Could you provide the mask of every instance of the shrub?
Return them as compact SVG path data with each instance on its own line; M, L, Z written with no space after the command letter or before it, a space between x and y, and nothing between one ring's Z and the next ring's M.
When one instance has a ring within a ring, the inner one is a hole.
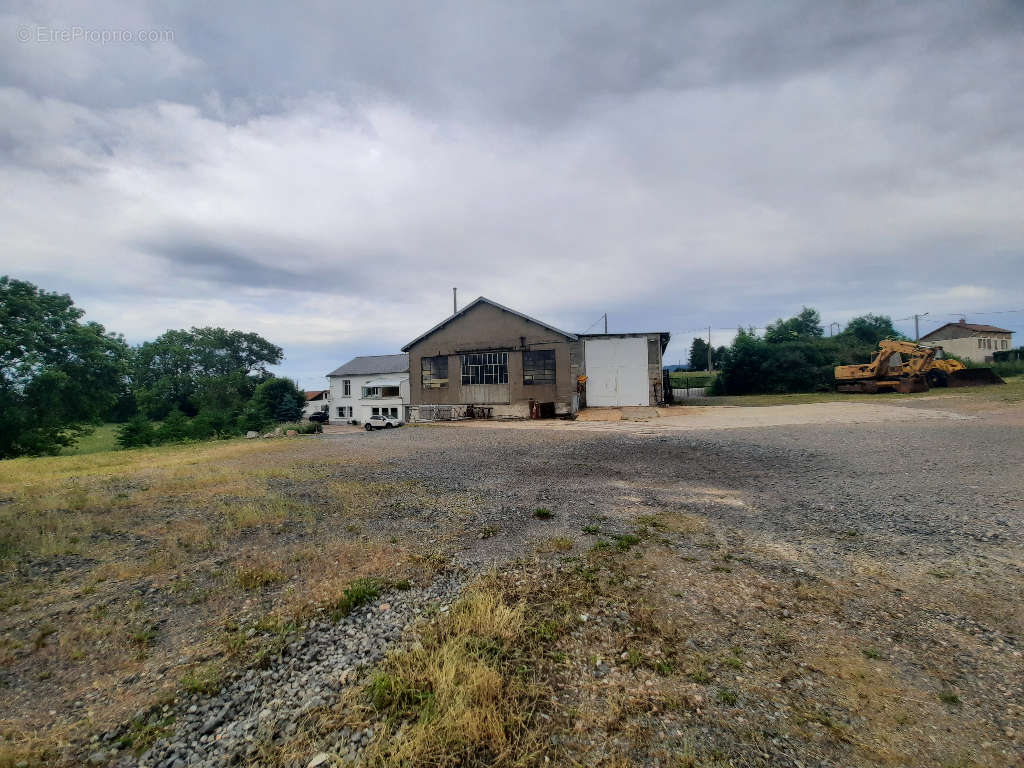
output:
M213 438L227 437L238 432L235 418L230 412L213 409L204 409L190 422L190 434L193 439L202 440Z
M155 435L155 441L159 443L164 443L181 442L187 439L191 436L191 427L189 418L179 410L174 410L168 413Z
M117 443L123 448L129 448L153 445L156 438L156 433L150 421L145 416L139 415L134 417L117 429Z

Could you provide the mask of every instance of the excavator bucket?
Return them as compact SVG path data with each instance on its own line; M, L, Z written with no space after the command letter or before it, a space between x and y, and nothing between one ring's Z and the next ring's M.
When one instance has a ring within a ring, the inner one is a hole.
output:
M899 380L896 391L903 394L928 391L929 387L926 379L922 376L909 376Z
M947 385L950 387L963 387L978 386L1000 384L1005 384L1004 380L990 368L965 368L965 369L953 372L947 375Z

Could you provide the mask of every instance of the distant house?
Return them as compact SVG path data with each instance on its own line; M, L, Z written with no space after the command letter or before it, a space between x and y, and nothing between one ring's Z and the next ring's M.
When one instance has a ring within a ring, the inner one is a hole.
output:
M662 356L668 333L581 335L567 332L481 296L402 348L410 357L410 410L412 419L457 418L465 414L496 418L528 418L532 415L570 414L587 405L653 405L662 400Z
M330 417L332 421L363 423L373 415L387 415L407 420L406 408L409 403L409 357L405 354L355 357L329 374Z
M994 352L1012 349L1012 331L989 325L967 323L962 320L955 323L948 323L921 337L920 343L927 346L941 346L945 352L962 359L980 363L993 361Z
M302 414L303 418L307 418L315 412L326 412L329 410L330 396L330 389L326 390L305 391L306 400L303 409Z

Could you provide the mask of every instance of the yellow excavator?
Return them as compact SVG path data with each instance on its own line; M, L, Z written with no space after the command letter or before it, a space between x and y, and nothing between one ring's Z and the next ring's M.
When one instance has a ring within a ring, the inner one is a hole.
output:
M944 359L942 347L927 347L908 341L884 340L879 343L879 351L869 364L836 366L834 370L837 391L856 393L898 392L905 393L926 391L930 388L947 386L954 387L1006 383L989 368L968 368L955 359Z

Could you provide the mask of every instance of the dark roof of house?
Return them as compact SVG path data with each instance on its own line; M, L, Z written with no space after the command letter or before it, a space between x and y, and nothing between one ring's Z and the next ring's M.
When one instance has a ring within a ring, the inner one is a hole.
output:
M1013 331L986 324L981 324L952 322L945 324L922 336L921 339L924 340L950 326L960 328L979 333L1013 333Z
M406 345L402 349L407 352L411 347L449 324L479 304L485 303L503 311L510 313L572 340L579 338L574 334L563 331L539 320L514 310L481 296L427 331Z
M409 368L408 354L392 354L390 355L362 356L354 358L327 375L329 376L358 375L366 375L407 372Z
M315 391L305 391L305 396L307 401L311 401L317 399L322 396L329 392L329 390L317 390Z

